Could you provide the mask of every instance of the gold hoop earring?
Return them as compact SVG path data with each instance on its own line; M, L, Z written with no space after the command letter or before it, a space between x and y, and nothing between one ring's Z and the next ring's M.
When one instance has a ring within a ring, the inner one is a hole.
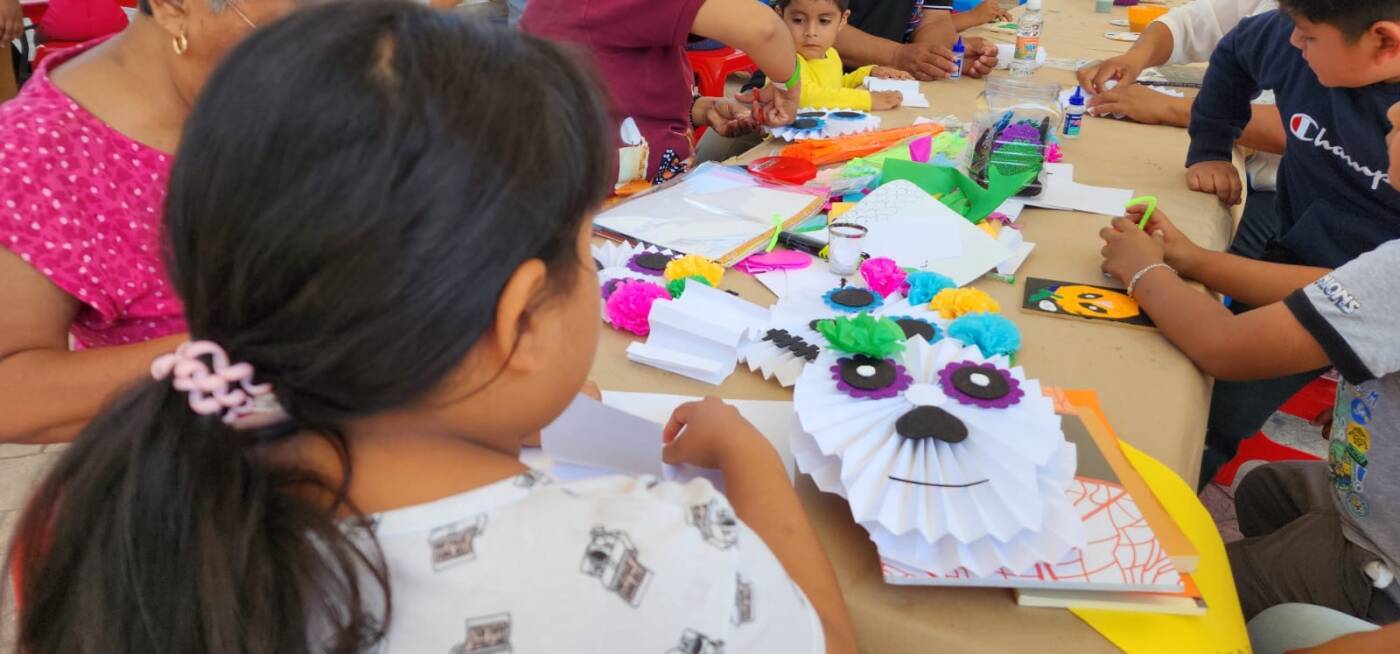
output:
M183 32L172 40L172 48L175 54L182 55L187 51L189 46L187 36Z

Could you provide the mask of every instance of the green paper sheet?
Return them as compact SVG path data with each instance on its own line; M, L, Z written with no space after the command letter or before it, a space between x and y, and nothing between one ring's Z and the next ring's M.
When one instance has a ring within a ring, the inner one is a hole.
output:
M939 198L941 202L973 223L979 223L1004 202L1027 185L1038 173L1038 169L1025 171L1014 175L1005 175L994 168L989 176L990 188L984 188L955 168L890 159L884 163L881 184L897 180L907 180L929 193Z

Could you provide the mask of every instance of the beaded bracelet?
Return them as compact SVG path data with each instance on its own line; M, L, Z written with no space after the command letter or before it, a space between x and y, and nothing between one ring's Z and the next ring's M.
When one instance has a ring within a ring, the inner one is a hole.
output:
M700 129L702 126L695 121L694 114L695 107L698 101L702 96L697 89L693 89L692 102L689 111L689 119L692 129Z
M1130 297L1132 297L1136 286L1143 276L1150 271L1157 268L1165 268L1172 271L1175 275L1177 271L1169 265L1162 262L1158 262L1145 267L1132 276L1127 286L1126 294Z

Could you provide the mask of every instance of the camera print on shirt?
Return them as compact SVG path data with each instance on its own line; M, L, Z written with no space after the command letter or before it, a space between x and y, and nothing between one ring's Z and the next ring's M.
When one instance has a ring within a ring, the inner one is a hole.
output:
M483 533L486 522L486 516L482 514L434 528L429 535L429 543L431 550L432 566L435 573L459 564L475 560L475 539Z
M508 611L469 619L466 622L466 634L464 642L451 648L450 654L509 654L513 651L510 643L511 631L511 616Z
M1343 505L1350 514L1357 518L1366 518L1370 513L1370 505L1365 493L1365 483L1368 471L1371 436L1369 429L1374 407L1379 399L1379 393L1374 391L1366 393L1360 388L1342 381L1338 388L1338 398L1334 408L1334 420L1328 457L1331 479L1335 489L1343 498Z
M713 498L708 504L691 506L687 518L687 522L697 527L703 539L716 548L723 550L729 549L737 544L738 530L738 523L731 509Z
M746 580L742 574L736 574L735 611L730 620L736 626L754 622L754 615L753 592L752 583Z
M654 574L639 561L637 549L625 532L618 530L610 530L598 525L591 530L591 541L585 550L580 572L599 579L605 589L615 593L634 608L638 606Z
M724 654L724 642L720 640L712 640L708 637L692 629L686 629L681 636L678 645L670 650L666 654Z

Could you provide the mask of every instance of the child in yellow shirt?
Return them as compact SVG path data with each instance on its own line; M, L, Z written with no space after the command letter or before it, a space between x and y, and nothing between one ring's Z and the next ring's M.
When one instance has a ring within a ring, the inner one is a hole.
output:
M901 94L896 91L868 91L860 87L867 77L898 79L915 79L910 73L885 66L865 66L845 75L841 59L833 46L839 32L846 24L850 13L848 0L775 0L774 7L790 30L801 62L801 92L800 105L805 108L876 110L894 109L901 104Z

